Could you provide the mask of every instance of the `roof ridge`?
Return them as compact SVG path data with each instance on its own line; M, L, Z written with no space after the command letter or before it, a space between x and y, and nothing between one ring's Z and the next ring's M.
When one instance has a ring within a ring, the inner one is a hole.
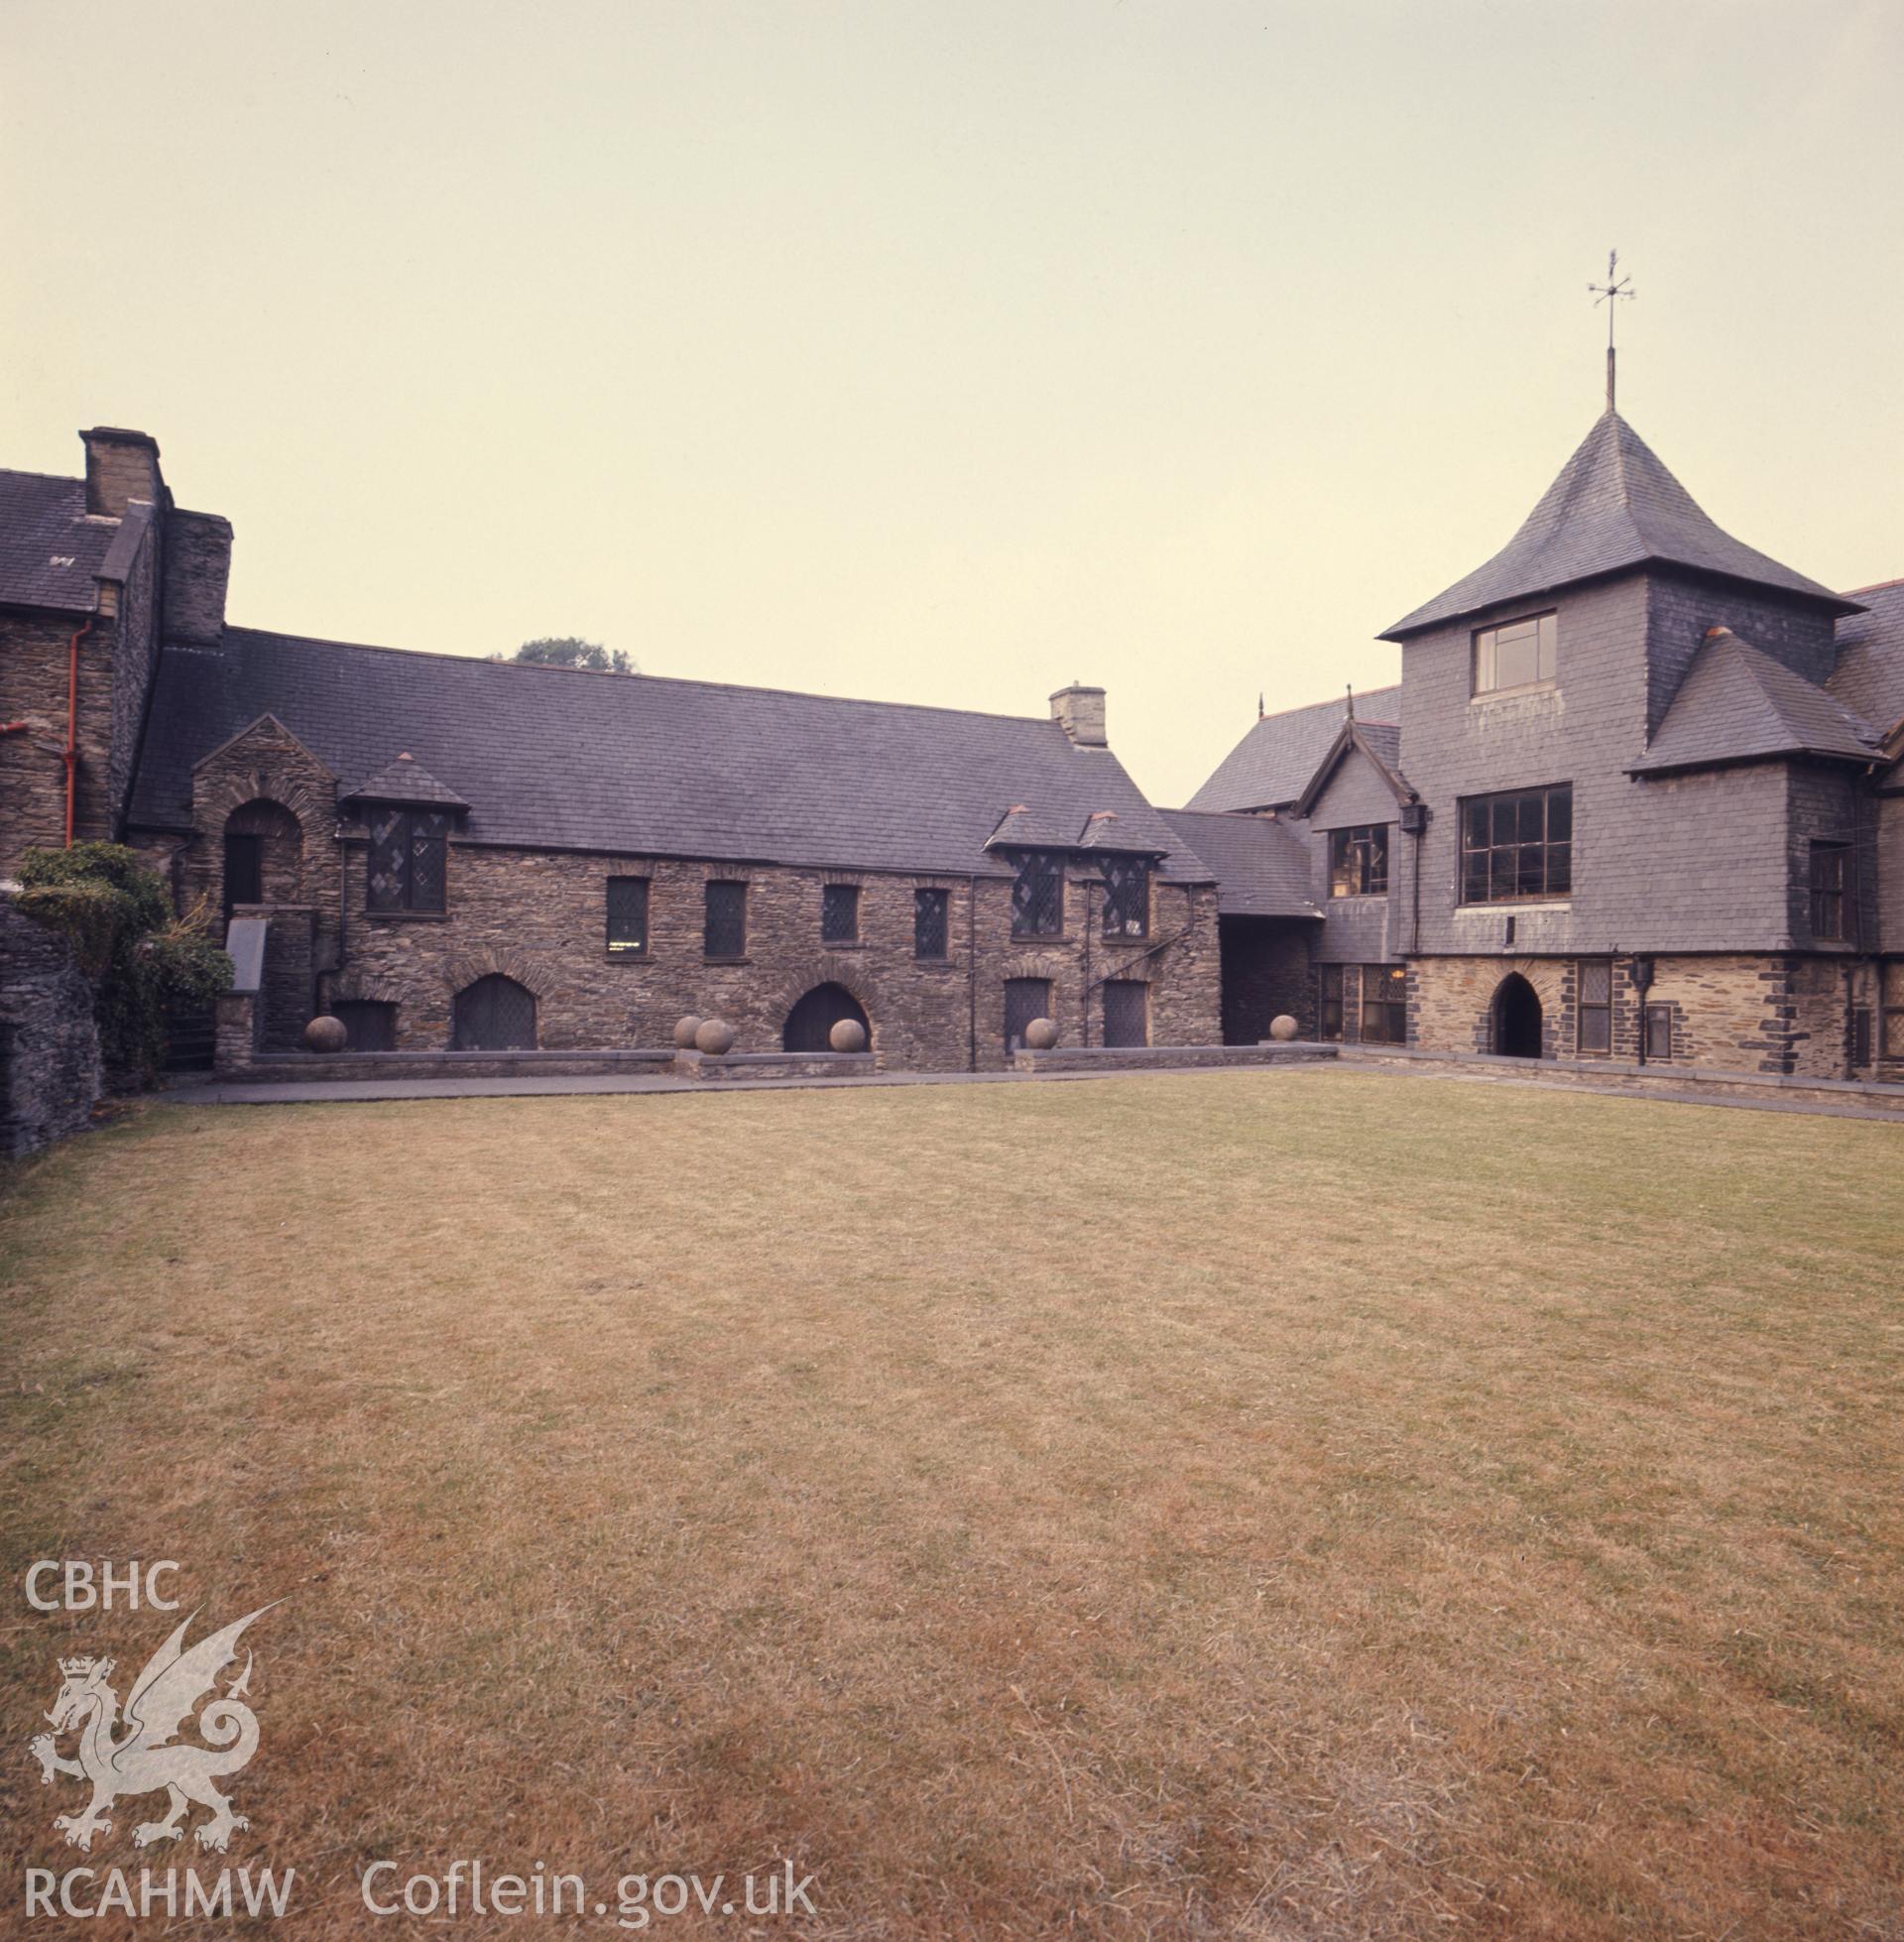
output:
M703 677L640 673L616 674L608 670L562 668L551 664L518 662L439 650L405 649L393 646L279 633L273 630L228 624L223 633L311 646L451 662L470 667L517 671L591 675L624 682L645 681L730 693L739 692L855 706L899 709L965 718L1013 722L1063 732L1060 724L1052 718L855 695L824 694L819 691L772 687L756 683L722 682ZM194 644L167 642L167 651ZM1110 753L1108 749L1080 753Z

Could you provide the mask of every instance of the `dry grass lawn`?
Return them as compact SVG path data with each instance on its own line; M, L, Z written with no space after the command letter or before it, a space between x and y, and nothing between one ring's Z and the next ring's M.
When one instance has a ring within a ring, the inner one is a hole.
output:
M125 1677L170 1622L34 1615L19 1590L33 1557L176 1558L215 1624L283 1596L252 1634L263 1750L233 1790L253 1821L229 1859L298 1867L296 1936L365 1934L356 1873L372 1860L619 1874L766 1870L784 1857L817 1877L817 1919L760 1931L854 1936L1896 1936L1904 1932L1904 1659L1900 1237L1904 1129L1344 1071L888 1091L152 1110L19 1169L4 1205L4 1744L8 1917L23 1866L73 1864L22 1745L54 1695L56 1652L114 1651ZM135 1859L125 1804L104 1864Z

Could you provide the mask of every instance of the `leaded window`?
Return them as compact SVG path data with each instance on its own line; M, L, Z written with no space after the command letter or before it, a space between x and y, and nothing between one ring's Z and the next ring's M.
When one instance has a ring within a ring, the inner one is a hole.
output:
M1499 693L1551 684L1555 679L1557 661L1557 616L1551 612L1479 631L1474 636L1474 694Z
M606 947L611 956L645 955L649 947L649 917L650 882L647 878L618 876L607 879L607 918Z
M1108 937L1144 938L1148 933L1150 866L1147 859L1139 857L1110 857L1104 862L1103 934Z
M1338 829L1329 831L1331 887L1332 898L1386 894L1388 886L1388 825L1378 824Z
M446 863L448 817L441 813L393 806L372 808L368 823L367 910L378 912L442 912L445 907Z
M1372 964L1361 966L1361 1037L1365 1042L1401 1044L1406 1042L1406 972L1404 967Z
M1331 964L1320 967L1320 1035L1326 1040L1338 1040L1343 1037L1344 1020L1344 966Z
M948 891L936 888L921 888L914 891L914 955L923 960L944 960L948 954Z
M1063 934L1063 859L1048 852L1025 852L1019 860L1012 896L1012 931L1014 938L1052 937Z
M1673 1056L1672 1011L1670 1005L1662 1003L1645 1005L1643 1021L1645 1055L1649 1060L1670 1060Z
M1468 905L1562 898L1571 895L1572 804L1570 784L1466 799L1462 806L1462 899Z
M822 888L821 937L825 944L842 944L858 942L859 936L860 887L850 884L826 884Z
M1611 1048L1611 1014L1612 966L1608 959L1580 960L1576 967L1578 1049L1584 1053L1608 1053Z
M746 953L746 883L733 881L709 881L705 888L704 955L710 958L739 958Z
M1841 940L1849 937L1849 845L1842 842L1814 842L1810 845L1809 874L1812 936L1815 941Z

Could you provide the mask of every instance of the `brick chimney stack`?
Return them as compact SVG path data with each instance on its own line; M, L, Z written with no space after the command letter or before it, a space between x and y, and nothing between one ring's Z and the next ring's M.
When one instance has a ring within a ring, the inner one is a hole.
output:
M159 463L160 455L156 439L141 431L97 425L80 433L85 449L86 510L89 515L122 518L130 501L143 500L163 509L165 489Z
M1106 723L1106 690L1101 687L1074 684L1059 690L1050 696L1051 715L1062 727L1069 738L1078 746L1100 748L1108 746Z

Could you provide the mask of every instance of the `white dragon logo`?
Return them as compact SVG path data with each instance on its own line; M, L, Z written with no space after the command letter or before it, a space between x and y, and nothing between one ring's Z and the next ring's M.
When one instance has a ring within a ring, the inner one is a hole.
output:
M92 1796L82 1813L58 1815L52 1824L70 1844L89 1852L94 1834L110 1835L112 1824L103 1813L118 1797L167 1790L170 1808L165 1818L135 1828L136 1846L180 1838L190 1802L212 1809L194 1831L200 1848L223 1852L233 1831L249 1824L211 1784L214 1777L237 1772L251 1760L260 1739L257 1718L245 1700L251 1671L249 1650L242 1674L197 1714L196 1726L207 1746L178 1743L176 1737L199 1700L214 1689L215 1676L236 1657L237 1639L270 1605L185 1648L183 1640L195 1612L182 1621L143 1668L125 1703L125 1733L118 1734L119 1699L108 1682L116 1661L82 1656L58 1661L62 1683L48 1720L54 1730L29 1743L47 1785L60 1773L91 1782ZM76 1760L58 1756L57 1738L76 1729L79 1739Z

